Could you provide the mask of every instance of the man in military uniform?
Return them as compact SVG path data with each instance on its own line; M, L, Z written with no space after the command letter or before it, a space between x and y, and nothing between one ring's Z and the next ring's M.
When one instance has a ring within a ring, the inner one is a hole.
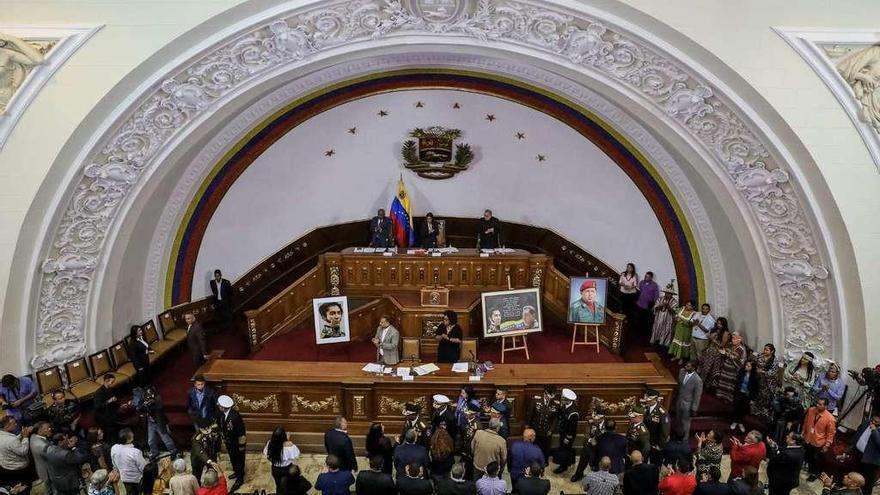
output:
M650 451L650 434L644 423L644 409L640 406L636 406L629 412L630 424L627 434L628 443L627 450L630 455L635 449L643 453Z
M233 468L233 474L228 477L235 478L235 483L229 490L230 494L242 486L245 476L245 454L247 441L245 425L239 413L235 410L232 398L226 395L218 397L218 405L219 413L217 422Z
M454 441L458 433L455 413L450 405L450 400L447 395L437 394L433 396L433 403L434 411L431 420L431 435L441 427L445 428Z
M411 429L415 430L417 435L417 439L416 443L428 449L430 445L428 426L421 419L419 415L421 409L417 404L407 403L404 407L403 414L405 418L402 431L398 439L398 443L403 443L406 432Z
M596 451L599 436L605 432L605 424L604 415L595 412L588 418L588 422L586 430L582 449L575 472L569 480L576 483L582 479L588 465L594 471L598 470L597 466Z
M558 466L553 472L556 474L560 474L564 472L574 463L575 457L574 443L577 432L579 417L579 413L576 402L577 396L572 390L566 388L562 390L562 405L558 414L557 430L559 435L560 441L559 447L553 452L553 457Z
M471 480L473 479L474 472L472 442L477 430L482 429L482 425L476 416L481 408L472 402L468 401L465 405L464 416L465 414L465 423L460 432L458 439L458 444L456 449L465 465L465 478Z
M569 314L570 318L573 323L597 324L605 321L605 308L597 300L597 288L596 281L587 279L580 285L580 298L570 304Z
M192 471L193 475L199 480L206 465L208 460L216 461L221 448L221 436L218 425L213 418L198 418L196 422L197 431L193 437L191 442L192 446L190 455Z
M553 385L546 385L542 396L535 396L533 404L526 427L535 430L536 434L535 444L539 446L546 459L549 459L554 420L558 413L560 406L559 402L555 399L556 387Z
M668 441L670 433L670 419L668 414L664 408L660 405L660 396L659 392L653 389L647 389L644 394L645 414L644 423L648 430L650 435L650 444L651 448L650 452L647 456L651 464L659 465L662 461L662 450Z

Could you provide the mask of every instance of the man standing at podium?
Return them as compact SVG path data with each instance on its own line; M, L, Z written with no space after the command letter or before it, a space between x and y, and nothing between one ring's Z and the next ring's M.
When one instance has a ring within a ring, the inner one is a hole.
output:
M395 327L391 325L389 316L383 315L380 319L376 334L372 341L377 349L378 358L377 360L388 366L396 365L399 361L399 353L398 349L399 341L399 332Z
M483 249L494 249L500 246L501 223L498 219L494 217L491 210L486 209L483 216L479 221L477 237L478 243L478 248Z
M391 234L392 230L391 219L385 216L385 209L379 209L376 216L372 218L370 225L371 239L370 246L376 248L382 248L393 247L392 235Z

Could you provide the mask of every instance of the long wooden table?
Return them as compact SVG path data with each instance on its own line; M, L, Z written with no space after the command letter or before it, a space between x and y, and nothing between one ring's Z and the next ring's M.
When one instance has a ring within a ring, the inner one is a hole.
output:
M364 434L373 421L383 421L392 433L402 427L401 411L406 402L418 403L429 417L433 394L443 393L455 401L462 386L472 384L480 397L491 397L497 384L506 386L512 406L511 434L519 435L535 398L540 396L546 383L570 388L577 393L582 416L596 409L615 417L624 417L641 396L646 386L660 391L665 405L669 407L676 382L655 353L648 353L644 363L520 364L497 365L478 382L469 382L467 374L452 373L450 364L439 364L440 371L408 381L393 376L378 376L361 371L362 363L334 362L295 362L215 359L201 369L208 381L233 398L247 425L248 431L265 433L280 425L291 431L317 433L326 431L337 415L348 418L350 433Z

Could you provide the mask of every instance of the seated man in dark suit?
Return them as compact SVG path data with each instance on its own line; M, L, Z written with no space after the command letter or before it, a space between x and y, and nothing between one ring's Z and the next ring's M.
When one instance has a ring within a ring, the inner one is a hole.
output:
M607 456L611 461L611 466L608 473L615 474L619 474L623 472L627 455L627 438L616 431L616 423L612 418L605 421L605 432L598 436L596 443L596 458L600 459Z
M721 472L718 466L713 465L708 468L707 472L703 473L701 479L692 495L729 495L732 493L729 485L720 481L721 477Z
M328 455L335 455L338 460L340 470L358 471L357 463L353 448L352 442L347 432L347 421L345 417L340 416L336 418L334 427L326 432L324 438L325 448Z
M200 374L193 377L193 387L188 391L187 408L187 412L192 420L194 426L198 429L197 425L204 420L213 420L217 414L217 406L218 394L213 388L207 385L204 376Z
M655 465L643 463L643 454L636 450L630 454L631 467L624 473L622 490L624 495L656 495L658 492L659 476L659 468Z
M359 473L356 479L355 489L357 495L396 495L397 491L392 477L388 474L382 471L383 463L383 459L381 455L375 455L370 458L369 463L370 469Z
M436 491L437 495L477 495L475 482L465 479L465 466L461 463L456 463L451 467L450 475L439 480L436 485Z
M405 469L406 475L397 479L397 487L399 495L433 495L433 486L430 480L425 478L425 468L418 463L414 462L406 465Z
M550 490L550 484L549 480L543 479L543 467L537 462L532 462L526 470L525 476L521 477L514 486L514 490L520 495L547 495Z
M408 429L404 435L404 443L396 447L393 458L396 474L398 481L407 475L406 468L413 463L426 469L429 465L429 459L427 451L424 447L415 443L417 439L417 432L413 429Z

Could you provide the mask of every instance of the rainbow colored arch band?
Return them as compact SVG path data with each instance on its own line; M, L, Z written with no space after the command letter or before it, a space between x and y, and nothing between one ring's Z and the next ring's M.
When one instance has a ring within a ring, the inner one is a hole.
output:
M703 301L705 294L702 269L694 237L680 207L668 188L654 168L638 149L591 112L559 96L518 81L480 73L442 69L423 69L388 72L359 78L325 88L292 102L259 124L222 157L205 179L187 210L176 236L166 277L165 298L166 308L190 301L196 260L207 227L214 212L233 183L261 153L296 126L329 109L353 100L385 92L421 89L451 89L482 93L513 101L549 115L571 127L600 148L628 175L652 207L668 241L682 297Z

